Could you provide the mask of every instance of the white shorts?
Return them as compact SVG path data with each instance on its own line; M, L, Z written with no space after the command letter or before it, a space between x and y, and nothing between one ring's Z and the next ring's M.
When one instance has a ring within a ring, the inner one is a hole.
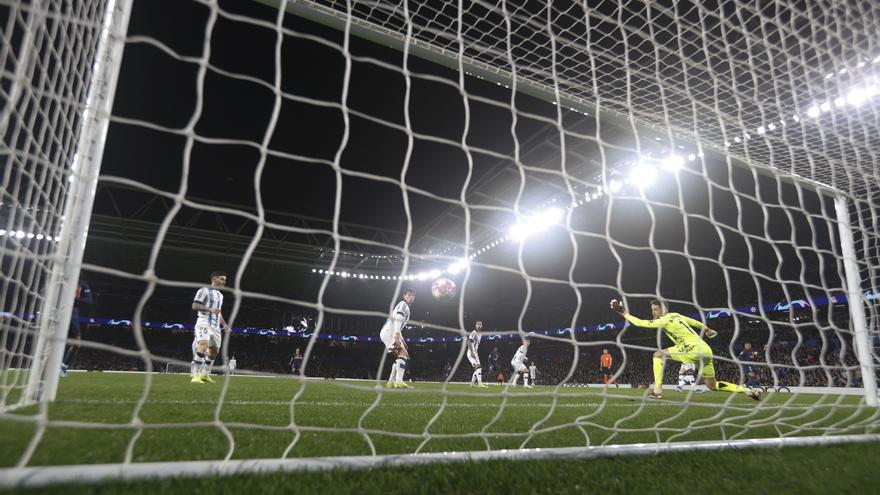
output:
M471 365L475 368L481 365L480 360L478 355L473 355L469 352L467 352L467 357Z
M208 347L220 347L222 342L222 336L220 330L209 325L205 324L199 324L195 327L193 347L195 347L198 342L208 340Z
M380 337L382 341L386 347L386 351L390 352L394 344L394 333L392 328L383 326L382 330L380 332Z
M522 362L516 361L511 361L511 365L512 365L515 372L527 372L527 368Z

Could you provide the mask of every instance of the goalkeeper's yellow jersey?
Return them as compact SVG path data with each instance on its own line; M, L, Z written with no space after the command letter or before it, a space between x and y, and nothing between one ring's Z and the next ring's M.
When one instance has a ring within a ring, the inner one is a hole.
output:
M701 322L677 313L666 313L665 315L655 320L643 320L628 314L623 315L625 319L636 326L650 328L661 328L670 339L677 346L688 344L693 345L703 342L698 332L693 328L702 329L707 327Z

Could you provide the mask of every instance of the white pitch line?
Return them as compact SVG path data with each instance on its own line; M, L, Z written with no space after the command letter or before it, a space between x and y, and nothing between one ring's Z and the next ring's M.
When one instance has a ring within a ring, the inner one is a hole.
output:
M613 407L625 407L634 408L643 406L648 407L703 407L736 409L737 405L727 405L712 403L703 403L653 402L639 402L617 403L609 401L607 402L595 402L559 403L555 404L556 408ZM369 402L345 401L310 401L297 400L295 406L336 407L369 407ZM108 400L90 399L55 400L55 404L95 404L100 405L123 404L138 404L139 400L112 399ZM291 401L280 401L266 400L262 401L248 400L226 400L222 405L237 406L290 406ZM174 400L166 399L152 400L148 399L144 405L216 405L217 401L203 400ZM441 406L441 402L395 402L386 404L395 408L436 408ZM445 408L489 408L496 409L500 407L500 403L446 403ZM512 403L508 402L504 408L549 408L554 406L552 402L529 403Z

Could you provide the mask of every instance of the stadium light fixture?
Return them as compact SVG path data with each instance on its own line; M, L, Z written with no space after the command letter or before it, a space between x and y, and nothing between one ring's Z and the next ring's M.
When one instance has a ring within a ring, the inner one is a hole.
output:
M549 208L513 225L509 231L510 238L517 241L522 240L534 233L540 232L560 222L565 214L561 208Z
M466 259L462 259L453 263L448 266L447 271L451 274L456 274L465 269L469 265L469 261Z
M838 108L842 108L846 104L846 100L842 97L839 96L833 100L834 106Z
M807 116L811 118L816 118L820 115L821 111L820 107L817 105L812 105L807 111Z
M620 191L623 186L623 184L618 180L611 180L609 183L609 188L611 192L612 193L616 193Z
M853 88L848 92L846 100L849 104L857 107L864 103L868 97L867 93L864 88L857 87Z
M694 153L690 153L687 158L688 158L689 161L695 161L696 159L696 155Z
M826 101L819 105L820 110L823 112L829 112L831 109L831 103L827 101Z
M678 170L684 166L684 158L678 155L672 155L661 161L663 169L674 172Z
M635 167L630 174L629 178L631 182L641 189L644 189L653 184L656 179L657 170L653 166L642 163Z
M768 123L767 129L770 131L774 131L776 129L776 125L774 123L770 123L769 125Z

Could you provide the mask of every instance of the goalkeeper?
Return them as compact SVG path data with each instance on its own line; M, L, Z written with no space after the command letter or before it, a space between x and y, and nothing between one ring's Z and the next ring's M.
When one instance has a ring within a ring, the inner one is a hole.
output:
M675 345L664 350L655 352L653 356L654 388L647 396L655 399L662 397L661 389L663 377L664 360L669 358L685 364L703 362L701 372L705 384L709 390L735 393L740 392L755 400L760 400L762 390L749 388L729 382L716 381L712 350L695 329L704 330L707 337L713 338L718 334L699 321L676 313L668 312L663 301L655 300L651 302L653 320L642 320L631 315L626 312L621 301L612 298L611 308L635 326L646 328L661 328Z

